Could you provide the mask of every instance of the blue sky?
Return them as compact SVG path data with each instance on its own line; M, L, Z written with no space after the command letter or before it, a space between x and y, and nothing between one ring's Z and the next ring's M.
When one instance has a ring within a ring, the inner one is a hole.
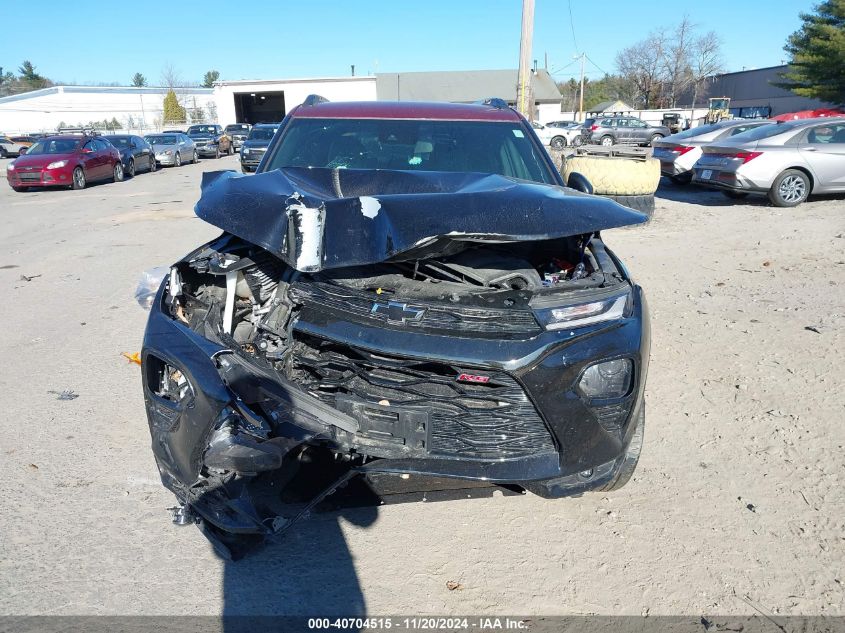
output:
M152 85L159 83L163 67L169 64L186 80L199 82L207 69L218 69L223 79L347 76L353 63L357 74L404 71L515 68L518 64L521 0L345 0L252 1L240 3L211 0L200 2L129 2L105 3L82 0L69 12L67 1L43 0L37 3L39 14L50 17L0 52L0 67L16 70L23 59L31 59L40 73L56 81L81 83L108 82L128 83L135 71L143 73ZM703 31L714 30L721 35L727 70L778 65L785 56L782 48L787 36L799 27L799 12L811 10L814 0L768 0L764 3L721 0L659 0L647 3L628 0L536 0L534 55L542 67L545 53L556 79L563 80L579 72L571 57L582 49L592 61L587 63L587 76L599 79L605 70L613 73L615 52L643 38L651 29L667 29L686 13ZM0 23L18 34L23 31L13 25L33 25L32 3L0 1ZM131 34L147 33L143 41Z

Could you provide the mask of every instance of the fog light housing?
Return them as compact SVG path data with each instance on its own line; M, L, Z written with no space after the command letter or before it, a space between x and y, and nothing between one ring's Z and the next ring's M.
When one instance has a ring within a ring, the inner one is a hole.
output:
M622 397L628 394L631 387L633 363L630 359L617 359L591 365L584 371L578 383L578 387L582 394L590 398L600 398L605 399Z

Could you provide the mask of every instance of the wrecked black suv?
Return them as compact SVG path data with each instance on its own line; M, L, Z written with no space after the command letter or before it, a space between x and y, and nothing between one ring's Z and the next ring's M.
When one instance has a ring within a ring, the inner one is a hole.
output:
M642 291L602 240L599 231L644 222L645 217L613 202L567 188L527 121L503 104L330 103L311 98L285 117L254 177L225 171L204 174L197 215L224 232L173 266L153 301L143 347L143 386L153 448L163 482L178 498L174 522L198 524L221 554L235 556L354 489L374 503L529 491L548 499L621 487L631 478L642 444L644 417L643 393L650 345L647 308Z

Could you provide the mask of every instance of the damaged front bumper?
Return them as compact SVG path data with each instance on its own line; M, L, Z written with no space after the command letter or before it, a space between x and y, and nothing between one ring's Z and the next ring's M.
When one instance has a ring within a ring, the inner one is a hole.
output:
M411 479L417 490L442 490L444 480L463 480L468 487L483 485L519 486L543 497L563 497L605 487L621 473L630 445L642 431L643 394L650 344L646 303L639 288L633 286L631 314L622 320L569 331L544 332L527 340L480 340L392 330L349 322L316 305L302 310L294 326L294 336L306 342L329 341L351 351L346 359L334 355L330 361L353 373L358 358L367 358L367 368L388 380L390 371L430 372L433 383L441 380L444 371L486 377L495 383L502 408L497 414L456 416L449 410L447 394L422 406L394 406L389 400L403 379L390 383L361 380L361 389L370 390L370 403L338 397L333 406L228 345L205 338L168 313L164 283L153 304L143 345L144 393L153 447L163 482L192 513L224 533L273 535L282 531L354 475L375 483ZM316 445L342 455L367 455L334 472L313 494L283 503L267 503L259 490L275 478L276 491L289 481L285 465ZM611 358L628 358L634 364L630 393L611 402L593 401L578 393L577 381L589 365ZM162 381L176 385L163 397ZM377 400L380 387L386 397Z

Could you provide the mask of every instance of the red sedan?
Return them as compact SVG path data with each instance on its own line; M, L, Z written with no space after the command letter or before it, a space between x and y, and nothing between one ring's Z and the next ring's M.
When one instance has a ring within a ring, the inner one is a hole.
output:
M119 151L107 141L101 138L83 135L61 135L40 139L18 158L7 166L7 179L11 187L16 191L24 191L32 187L66 186L75 189L83 189L89 182L104 180L123 181L124 173Z

